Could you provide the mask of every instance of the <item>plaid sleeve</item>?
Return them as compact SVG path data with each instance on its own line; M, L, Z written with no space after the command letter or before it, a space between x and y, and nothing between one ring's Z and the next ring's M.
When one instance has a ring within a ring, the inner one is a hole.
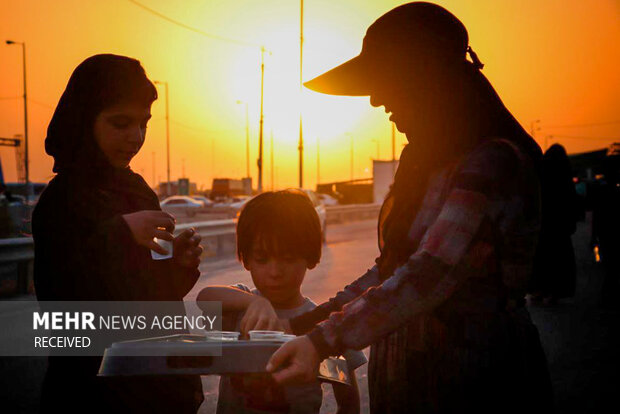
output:
M473 151L456 170L447 197L436 220L427 229L416 252L382 284L369 290L343 307L342 311L333 313L312 331L308 335L322 357L339 354L345 349L362 349L395 330L418 314L430 311L450 297L464 280L483 267L494 252L494 247L490 238L481 237L509 207L516 200L519 205L519 194L510 194L515 175L518 175L518 160L513 151L507 151L504 145L492 144Z
M316 326L316 324L328 318L331 313L341 310L343 306L358 297L371 287L376 286L380 284L378 268L376 264L363 275L347 286L334 297L310 311L291 319L290 324L293 331L296 335L301 335L306 333Z

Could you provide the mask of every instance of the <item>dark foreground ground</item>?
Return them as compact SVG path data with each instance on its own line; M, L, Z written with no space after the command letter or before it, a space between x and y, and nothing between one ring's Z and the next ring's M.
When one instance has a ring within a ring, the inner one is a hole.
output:
M600 295L603 273L600 264L594 263L589 246L589 224L579 223L577 233L572 237L577 258L577 290L575 298L563 300L552 306L528 304L531 314L539 330L548 361L555 392L556 413L583 413L618 412L618 406L620 355L620 327L618 310L603 310L600 305ZM347 283L352 277L371 265L376 254L375 222L369 221L333 226L328 232L328 244L325 248L321 265L307 275L303 291L318 302L326 299ZM44 358L0 358L0 413L37 413L41 381L45 372L46 362ZM213 263L202 266L203 276L187 299L196 294L197 289L206 284L226 284L236 282L249 283L249 277L233 260L219 264ZM204 377L205 401L199 413L209 413L213 411L217 397L217 377ZM357 370L362 396L362 412L368 412L366 366ZM335 412L333 396L327 395L322 412ZM10 315L0 315L0 318L10 318ZM31 296L16 299L33 299ZM537 412L536 408L532 407L531 413Z

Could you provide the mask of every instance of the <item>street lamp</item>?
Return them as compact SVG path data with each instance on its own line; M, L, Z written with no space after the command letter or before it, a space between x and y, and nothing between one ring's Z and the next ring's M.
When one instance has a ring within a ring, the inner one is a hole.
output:
M548 148L548 141L549 139L553 139L555 137L552 135L548 135L546 136L545 137L544 146L545 146L544 150L545 152Z
M170 153L169 130L169 104L168 85L168 81L159 81L155 80L154 83L157 84L163 84L165 87L165 108L166 116L165 114L166 122L166 138L167 160L167 196L171 196L170 179Z
M23 89L24 111L24 132L25 154L25 169L26 199L29 200L31 196L31 189L29 177L29 153L28 149L29 137L28 133L27 106L26 65L26 49L25 42L18 42L10 40L6 40L6 45L11 45L18 44L22 46L23 68Z
M320 182L320 139L321 138L317 137L317 187Z
M532 121L530 124L530 134L535 140L535 136L536 132L541 130L541 127L539 126L541 121L539 119ZM545 147L546 145L546 139L545 141Z
M372 139L372 142L376 143L377 154L376 155L376 159L379 160L380 156L380 141L377 139Z
M299 140L298 144L299 158L299 188L303 188L303 151L304 147L303 140L303 127L302 123L303 101L303 48L304 38L303 34L304 10L304 5L303 0L300 0L300 79L299 77L300 83L299 82L300 90L300 95Z
M245 104L246 126L246 177L250 177L250 163L249 144L250 146L249 139L249 122L248 107L248 103L244 101L240 100L237 100L236 103L239 104Z
M353 181L354 177L354 150L353 137L351 133L347 132L345 135L350 137L350 180Z

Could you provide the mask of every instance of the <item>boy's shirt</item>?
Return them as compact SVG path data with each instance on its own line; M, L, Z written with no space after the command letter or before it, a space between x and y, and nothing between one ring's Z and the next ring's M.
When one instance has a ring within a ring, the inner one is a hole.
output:
M304 414L319 413L322 402L322 389L318 380L310 384L296 385L281 387L274 386L263 379L258 379L254 383L245 376L221 376L220 380L217 414L239 413L258 414L284 412ZM289 319L314 309L318 305L308 298L304 297L304 302L300 307L289 309L274 309L279 319ZM348 350L342 355L347 361L348 368L351 373L357 368L368 361L362 351ZM257 289L251 289L243 284L235 284L234 287L249 293L262 296ZM243 312L239 312L234 316L236 329L239 330ZM257 388L252 392L243 390L253 387Z

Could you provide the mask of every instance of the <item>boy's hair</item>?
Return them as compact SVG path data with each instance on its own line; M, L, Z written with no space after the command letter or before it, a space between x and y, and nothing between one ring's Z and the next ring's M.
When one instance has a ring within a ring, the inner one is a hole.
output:
M238 257L245 265L250 258L254 241L260 242L267 253L272 256L279 257L286 255L291 255L304 258L307 262L310 269L320 261L322 240L321 233L321 227L318 215L309 197L303 191L292 189L282 191L262 193L249 201L242 209L237 223L237 251Z

